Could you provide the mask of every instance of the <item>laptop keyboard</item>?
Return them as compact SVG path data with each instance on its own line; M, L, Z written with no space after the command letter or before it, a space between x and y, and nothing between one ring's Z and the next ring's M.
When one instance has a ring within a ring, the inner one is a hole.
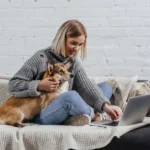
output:
M104 124L104 125L111 126L117 126L119 123L119 121L112 121L114 122Z

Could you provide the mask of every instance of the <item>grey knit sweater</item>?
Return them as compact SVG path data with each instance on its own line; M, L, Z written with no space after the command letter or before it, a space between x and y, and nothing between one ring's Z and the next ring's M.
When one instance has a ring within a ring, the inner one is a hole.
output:
M47 68L47 61L51 62L49 63L63 62L67 61L68 58L66 58L53 52L49 46L49 48L43 49L35 53L31 58L27 60L19 71L10 79L9 84L9 90L14 96L19 97L29 97L39 96L42 92L37 90L37 87L45 72ZM69 71L70 71L74 74L74 78L69 79L69 90L73 90L77 91L86 103L92 107L93 107L96 112L101 112L103 104L106 102L108 103L108 101L106 97L104 97L102 92L95 83L92 83L92 82L87 76L84 70L84 69L78 60L79 59L74 58L73 61L74 61L73 65L70 69Z

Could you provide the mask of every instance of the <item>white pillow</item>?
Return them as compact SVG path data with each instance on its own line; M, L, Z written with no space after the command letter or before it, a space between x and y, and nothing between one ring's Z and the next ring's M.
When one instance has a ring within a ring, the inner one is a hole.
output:
M112 87L112 91L115 99L114 102L115 105L119 106L122 110L123 111L125 110L127 103L127 102L129 95L131 89L134 83L138 81L137 80L138 76L135 76L131 78L128 77L124 78L117 78L111 79L107 81L110 86Z

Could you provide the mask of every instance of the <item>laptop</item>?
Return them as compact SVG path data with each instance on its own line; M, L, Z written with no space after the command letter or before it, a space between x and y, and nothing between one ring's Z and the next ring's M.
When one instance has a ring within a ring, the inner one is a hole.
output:
M124 112L122 115L122 117L118 120L113 120L115 121L110 120L102 121L95 121L90 123L91 126L123 126L132 125L134 124L143 122L144 119L147 113L149 108L150 108L150 94L148 94L146 95L138 96L130 98L129 99L128 103Z

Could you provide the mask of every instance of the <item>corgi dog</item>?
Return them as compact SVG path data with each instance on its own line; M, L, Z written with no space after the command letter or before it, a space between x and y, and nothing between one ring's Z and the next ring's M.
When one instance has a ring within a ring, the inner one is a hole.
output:
M1 126L3 124L19 127L23 127L25 126L24 122L26 121L30 121L31 120L45 108L47 107L47 105L51 103L55 98L61 94L61 89L63 85L66 82L74 75L67 70L72 66L72 61L70 61L65 64L61 63L56 63L52 65L53 64L48 63L47 71L45 73L42 79L49 78L47 77L51 77L55 80L53 81L59 81L60 83L58 88L59 89L53 92L41 92L43 93L39 96L35 97L15 97L13 96L8 99L4 102L0 108L0 122Z

